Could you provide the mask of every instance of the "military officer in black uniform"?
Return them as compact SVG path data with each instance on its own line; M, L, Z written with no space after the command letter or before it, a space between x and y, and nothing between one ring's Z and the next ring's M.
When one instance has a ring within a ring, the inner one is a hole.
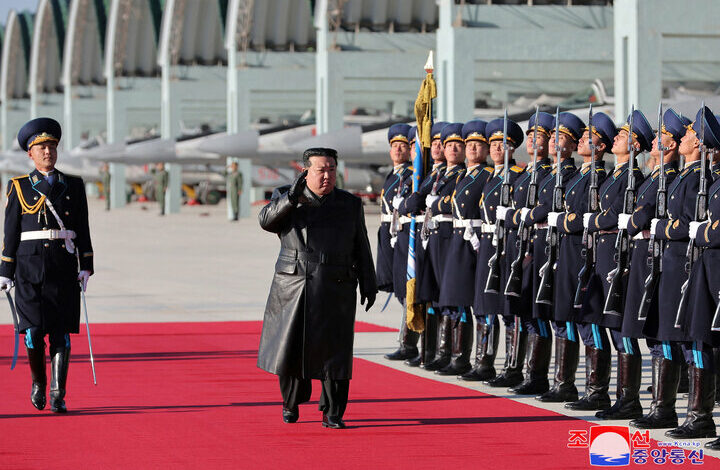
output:
M653 136L651 127L640 110L636 110L627 122L633 121L632 136L629 124L622 125L616 136L612 147L617 163L612 174L606 178L599 188L599 213L584 213L583 224L589 233L596 233L596 259L580 312L578 330L585 346L586 368L586 387L584 396L577 401L565 404L567 408L578 410L605 410L611 406L608 392L610 376L611 358L610 345L606 328L611 328L613 344L618 352L636 354L641 361L637 342L626 350L621 339L619 329L623 318L616 315L602 315L609 288L608 274L616 267L615 256L615 243L618 235L617 224L618 214L623 211L624 197L628 182L628 173L632 168L637 187L643 180L643 174L631 158L628 146L628 140L632 141L634 152L650 151ZM641 408L634 408L632 418L640 417L642 412Z
M388 141L390 145L390 157L393 164L393 169L386 178L381 194L381 222L378 232L378 242L376 266L377 285L379 290L392 293L394 283L393 274L394 251L390 241L393 237L393 229L392 224L395 212L393 208L392 201L407 181L412 179L413 170L410 161L410 148L408 136L411 128L408 124L399 123L391 126L388 131ZM419 335L407 327L405 320L405 310L403 309L402 320L399 337L400 345L399 350L384 357L393 360L404 360L418 355L417 344Z
M425 262L425 251L421 242L422 224L423 224L426 198L437 184L444 173L446 166L441 137L441 130L448 122L440 121L433 124L431 131L431 157L433 161L432 169L421 183L417 192L409 193L412 189L411 178L407 182L402 197L393 199L393 207L397 209L401 222L405 218L414 217L416 221L415 245L416 261L416 286L418 286L417 298L421 301L428 298L432 298L433 292L437 292L437 287L422 282L424 271L430 269L429 262ZM438 323L435 309L432 305L427 308L426 326L420 337L421 353L405 360L405 364L414 367L419 366L423 368L435 358ZM384 356L389 359L400 359L408 355L402 347L394 353ZM402 280L406 281L406 274L402 273ZM394 284L398 285L401 281L397 279ZM401 227L407 227L409 231L410 224ZM431 282L433 276L429 276Z
M578 283L577 274L583 262L581 254L583 226L582 215L587 209L592 151L589 143L591 138L595 147L596 169L599 185L605 178L603 155L611 146L616 133L615 125L607 115L600 113L593 115L593 129L583 131L586 127L582 120L570 113L560 113L558 127L559 143L555 141L555 131L551 134L550 151L554 152L557 145L565 152L577 150L584 160L581 167L565 185L565 212L549 212L547 218L549 226L557 227L561 235L555 276L552 324L556 339L555 364L555 377L553 386L546 392L539 396L538 400L546 402L569 402L577 400L578 392L574 382L579 358L579 346L576 323L579 311L573 307L575 291Z
M696 202L700 179L702 151L698 134L703 126L701 117L705 114L705 145L710 148L720 148L720 125L707 107L698 111L694 122L688 128L680 143L680 152L685 158L685 166L668 190L668 218L651 220L651 232L658 238L666 241L663 257L663 271L660 277L658 311L653 316L649 314L642 332L660 344L653 347L653 355L660 355L658 349L662 348L665 357L678 363L683 359L677 351L678 344L689 367L690 390L686 421L680 426L665 433L669 438L691 438L714 437L716 433L712 415L714 403L715 385L712 350L700 341L693 341L685 328L674 328L681 296L681 287L688 276L686 269L690 222L694 220ZM678 422L673 409L666 412L666 418L662 424L669 427ZM707 181L711 181L710 169L706 167Z
M483 221L480 231L481 235L477 255L475 279L474 312L479 321L483 321L488 328L486 352L487 356L481 369L477 370L475 375L481 380L490 381L496 378L494 359L497 353L499 334L499 316L503 316L506 327L506 353L505 369L509 368L512 336L514 317L505 315L505 298L503 293L486 293L485 289L489 273L489 261L495 253L494 236L496 224L496 212L500 199L501 187L506 177L512 186L525 170L516 165L513 155L516 148L523 143L524 136L521 127L510 119L507 123L507 142L509 149L509 168L505 168L504 163L505 148L503 146L504 130L504 118L499 118L491 121L486 125L485 134L490 146L490 156L494 165L492 177L485 185L479 203L480 211ZM501 270L500 285L504 290L506 279ZM501 268L504 262L501 258L500 263Z
M651 172L637 191L636 208L631 215L622 213L618 215L618 228L626 230L634 240L631 255L621 332L622 342L626 351L618 353L617 400L611 408L596 415L602 419L626 419L634 417L642 410L639 399L639 393L642 370L642 359L637 347L637 339L643 338L642 331L644 320L638 320L646 279L650 272L648 258L650 222L656 212L658 187L660 178L660 151L658 145L662 146L664 151L664 166L666 185L669 186L677 175L678 159L678 145L690 121L680 116L673 109L667 109L663 117L663 128L658 130L656 138L652 141L651 158L646 162ZM663 356L652 356L653 398L649 415L637 420L653 419L657 402L658 377L661 371L666 374L667 368L663 366ZM649 308L657 309L657 291ZM648 346L652 346L652 340L648 340Z
M18 131L17 139L20 146L34 163L35 169L30 174L12 178L8 185L4 227L4 239L0 269L0 289L9 290L14 285L20 332L24 333L32 379L31 402L40 411L46 406L46 366L44 337L48 335L51 364L50 405L52 412L64 414L67 410L64 401L71 345L70 333L78 333L80 312L80 289L85 289L89 277L93 272L93 254L89 230L87 201L83 179L62 173L55 168L58 143L61 137L61 128L58 122L49 118L38 118L28 122Z
M696 245L704 249L701 258L696 262L690 275L690 296L688 304L688 310L684 326L692 340L703 344L702 350L713 345L716 351L720 343L720 338L717 320L715 316L717 312L720 288L720 279L717 268L720 257L720 204L720 179L716 179L708 191L708 220L704 222L690 222L689 235L695 240ZM720 439L716 439L705 444L706 449L720 450ZM715 138L717 129L707 134L706 140ZM713 364L716 374L718 367L717 358L714 354Z
M426 198L425 204L428 212L432 215L431 219L426 217L421 236L425 249L424 267L422 273L422 285L429 282L439 288L424 300L439 306L439 290L447 257L446 253L448 249L453 231L453 219L451 205L451 198L459 177L465 176L465 148L462 136L463 123L448 123L441 131L442 144L447 166L444 174L439 178L438 183ZM436 353L434 360L425 366L426 370L440 371L450 364L452 357L452 342L453 332L463 330L464 334L472 336L472 318L468 315L463 316L452 309L442 309L438 326ZM425 296L431 290L421 286L421 295Z
M544 252L539 260L534 257L536 251L535 244L544 244L544 238L538 241L537 226L529 215L540 203L540 195L543 191L548 194L547 185L552 185L555 179L551 178L552 168L549 152L549 143L551 132L554 126L554 116L544 112L540 112L530 118L526 135L526 150L530 156L537 152L537 204L533 207L526 207L527 193L536 165L530 161L527 171L517 181L513 194L514 208L509 216L505 218L507 226L511 229L508 236L508 262L512 263L517 256L517 231L521 222L527 227L531 227L536 231L531 237L526 251L530 256L523 254L522 292L520 298L507 296L508 313L521 314L521 340L517 342L520 346L516 354L517 367L515 371L508 369L514 375L520 374L522 365L521 359L527 343L527 374L522 382L510 387L512 393L537 395L550 389L547 377L552 345L549 324L546 317L542 318L534 316L535 295L533 274L539 269L538 261L544 264L545 260Z
M462 128L462 137L464 141L467 160L467 170L457 176L454 190L449 202L438 200L438 209L445 213L449 208L452 216L452 233L445 256L447 260L441 276L439 302L445 314L449 315L453 320L452 348L452 359L448 365L435 373L442 375L463 375L470 372L472 367L469 361L473 343L473 330L472 307L474 296L475 269L476 257L473 243L479 243L478 230L482 221L478 203L484 186L493 171L487 167L489 148L485 134L486 121L476 120L467 123ZM482 342L481 332L478 328L479 348Z

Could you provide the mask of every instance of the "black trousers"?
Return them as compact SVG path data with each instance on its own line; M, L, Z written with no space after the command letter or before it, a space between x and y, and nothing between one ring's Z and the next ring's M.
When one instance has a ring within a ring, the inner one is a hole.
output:
M322 391L319 402L319 410L327 415L338 418L342 418L346 408L348 400L349 388L349 380L332 380L329 379L321 381ZM288 409L295 409L299 404L304 403L310 400L312 389L311 380L289 376L279 375L279 381L283 402L283 406Z

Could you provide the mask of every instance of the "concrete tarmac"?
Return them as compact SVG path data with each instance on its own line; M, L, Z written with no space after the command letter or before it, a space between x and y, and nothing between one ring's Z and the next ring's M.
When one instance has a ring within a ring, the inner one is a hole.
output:
M141 322L201 322L261 320L279 247L278 237L261 229L257 221L258 207L254 208L252 217L235 222L227 221L224 204L213 206L184 206L179 214L160 216L157 203L134 203L122 209L105 211L103 201L92 198L89 202L91 232L95 256L95 272L88 284L87 301L91 323ZM600 424L627 426L627 421L600 421L595 419L594 412L575 412L564 408L563 404L544 404L531 397L522 397L478 383L460 381L453 377L445 377L383 359L383 355L397 348L397 333L358 333L355 337L355 356L416 375L506 398ZM388 294L380 293L370 313L358 305L357 320L398 328L403 308L392 298L385 312L380 312ZM652 381L648 349L642 344L644 358L641 396L643 408L647 412L652 397L645 390ZM366 217L371 246L375 249L379 220L377 206L366 206ZM580 357L576 383L581 394L584 387L584 358ZM687 399L680 396L676 404L681 424L684 420ZM500 372L505 358L505 346L501 343L495 366ZM0 306L0 324L10 324L10 315L8 309ZM650 431L653 439L669 442L662 430ZM615 398L615 357L610 388L611 401ZM708 456L720 457L720 452L706 452ZM696 439L699 446L710 439ZM577 458L587 458L581 451Z

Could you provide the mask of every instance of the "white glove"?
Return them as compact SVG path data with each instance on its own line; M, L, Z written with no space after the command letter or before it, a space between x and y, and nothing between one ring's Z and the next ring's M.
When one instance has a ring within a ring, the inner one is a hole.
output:
M9 291L14 285L13 281L9 278L0 276L0 290L7 291Z
M508 207L498 205L496 209L496 219L504 221L507 213L509 211Z
M631 217L631 214L620 213L618 216L618 229L621 230L626 230L628 226L629 221Z
M435 195L427 195L425 201L426 207L429 208L431 207L433 203L439 199L439 196Z
M694 221L691 221L689 225L689 237L694 240L697 236L697 234L701 226L703 226L709 222L707 221L698 222Z
M558 220L559 216L563 213L557 212L549 212L547 218L548 225L552 227L557 227Z
M532 210L526 207L521 208L521 212L520 217L523 222L527 224L528 222L528 215L531 211Z
M90 276L90 271L86 270L83 270L79 272L77 279L81 284L81 288L84 293L86 290L88 280Z
M583 218L583 227L586 229L588 229L590 224L590 220L594 213L584 213Z
M617 267L616 267L607 274L606 279L608 283L611 283L618 271Z
M398 210L401 203L402 203L403 199L403 198L399 196L395 196L392 201L392 205L395 210Z
M469 241L470 241L474 251L478 251L480 247L480 241L476 234L474 233L473 233Z
M656 228L660 219L654 218L651 221L650 232L651 236L655 236L656 234Z

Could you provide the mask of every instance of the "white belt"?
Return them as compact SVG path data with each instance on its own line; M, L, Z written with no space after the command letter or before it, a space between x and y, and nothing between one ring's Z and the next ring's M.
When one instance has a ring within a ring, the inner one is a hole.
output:
M633 236L633 240L638 240L649 239L650 237L650 231L648 230L644 230Z
M405 224L410 223L413 219L413 217L407 216L401 216L398 218L398 222L401 226Z
M381 214L381 223L390 222L392 222L393 218L393 215L391 214Z
M76 233L71 230L56 230L47 230L29 231L21 232L21 241L47 239L51 240L60 239L73 239L76 237Z
M432 221L440 223L447 222L453 222L453 218L451 215L445 214L439 214L432 217Z
M548 223L546 222L542 222L534 225L534 226L536 230L547 229L548 227Z
M481 233L494 233L496 229L496 228L495 224L491 224L483 223L481 226Z
M483 223L483 219L453 219L453 228L468 228L481 227Z

